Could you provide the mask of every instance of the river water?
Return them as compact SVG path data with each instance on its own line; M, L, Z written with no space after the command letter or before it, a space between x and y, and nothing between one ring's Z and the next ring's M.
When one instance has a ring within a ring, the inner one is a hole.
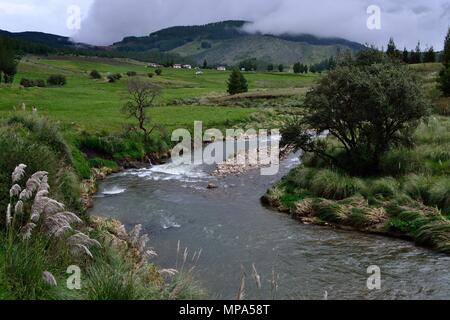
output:
M296 299L332 299L450 299L450 257L438 254L405 241L300 224L287 215L263 207L259 200L268 188L299 163L298 156L292 155L282 162L280 173L276 176L261 176L257 168L240 176L210 177L212 167L200 165L188 165L176 166L170 163L146 169L128 171L112 175L100 184L100 191L96 196L91 214L119 219L129 228L140 223L151 238L151 246L160 254L152 261L166 268L178 267L182 258L177 254L179 242L181 255L186 247L190 256L201 250L200 259L195 264L195 276L213 299L235 299L239 288L243 271L246 275L246 299ZM367 268L374 265L381 269L382 285L380 290L370 291L367 287ZM253 264L261 278L261 289L252 278ZM277 275L277 290L273 289L273 274ZM217 185L218 189L207 189L209 183ZM194 265L189 257L185 269Z

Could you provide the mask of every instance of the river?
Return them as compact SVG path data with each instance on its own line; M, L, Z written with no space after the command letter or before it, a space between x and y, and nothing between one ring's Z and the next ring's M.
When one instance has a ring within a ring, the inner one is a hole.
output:
M243 270L246 274L246 299L253 299L357 299L448 299L450 295L450 257L422 248L415 247L412 243L400 240L301 224L287 215L263 207L259 200L268 188L299 163L298 156L292 155L282 162L280 173L276 176L261 176L259 170L255 169L240 176L214 177L210 175L213 167L201 165L190 165L176 166L170 163L139 170L131 170L112 175L100 183L91 214L119 219L129 228L140 223L151 238L151 246L160 254L152 261L166 268L172 268L181 263L177 253L179 242L181 253L187 248L191 258L195 251L202 252L195 269L196 278L213 299L236 299ZM367 268L374 265L381 269L382 283L381 290L370 291L367 287ZM251 276L253 263L261 278L261 289ZM274 272L278 277L277 283L278 289L274 292L272 282ZM207 189L209 183L217 185L218 189ZM186 268L191 266L192 261L189 257Z

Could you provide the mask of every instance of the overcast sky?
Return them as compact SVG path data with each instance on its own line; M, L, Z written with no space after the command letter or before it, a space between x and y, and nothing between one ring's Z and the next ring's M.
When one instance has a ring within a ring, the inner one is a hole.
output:
M260 31L266 33L309 33L325 37L341 37L360 42L375 44L379 46L385 45L389 37L393 36L398 46L412 48L420 40L423 47L430 45L441 51L446 31L450 24L450 0L298 0L0 0L0 29L11 31L40 31L71 36L78 41L94 44L106 45L131 35L147 35L162 28L177 25L201 24L231 19L243 19L254 22L246 28L251 31ZM368 14L366 9L371 5L378 5L381 10L381 30L368 30L367 25ZM78 6L81 14L81 29L77 30L76 11L67 11L72 4Z

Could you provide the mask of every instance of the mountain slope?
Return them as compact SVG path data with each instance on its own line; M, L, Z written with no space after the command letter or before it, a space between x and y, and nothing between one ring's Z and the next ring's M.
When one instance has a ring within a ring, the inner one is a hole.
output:
M200 26L172 27L153 33L146 37L127 37L122 41L114 44L112 48L121 52L136 52L155 51L173 53L201 64L206 59L210 65L221 64L234 65L245 59L254 58L269 63L282 63L290 65L298 61L305 63L315 63L336 54L338 50L358 50L362 48L361 44L338 38L321 38L306 34L292 35L274 35L252 34L246 32L241 28L248 22L242 21L226 21Z

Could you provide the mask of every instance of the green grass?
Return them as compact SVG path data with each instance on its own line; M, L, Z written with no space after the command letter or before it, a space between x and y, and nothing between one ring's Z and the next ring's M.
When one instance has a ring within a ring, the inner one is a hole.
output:
M89 72L94 69L99 71L104 77L108 73L123 73L133 71L162 86L163 94L159 102L163 106L155 108L149 112L155 122L166 126L170 129L191 126L195 120L204 121L207 126L222 126L226 120L234 123L257 111L255 108L246 109L240 108L224 108L206 105L190 106L171 106L170 102L176 99L196 98L208 95L226 95L226 83L230 73L213 70L205 70L203 75L195 76L195 70L178 70L164 67L162 75L149 79L146 75L153 70L135 62L130 63L121 61L90 58L67 57L50 59L26 57L21 62L12 88L0 87L0 115L6 116L14 106L20 106L23 101L30 107L35 105L41 114L62 122L70 128L87 130L93 132L104 130L108 131L121 129L125 121L119 110L127 98L126 83L127 76L114 83L108 83L104 80L94 80L89 77ZM318 77L314 75L305 75L301 76L287 73L246 73L251 90L260 90L266 88L295 88L308 86ZM34 79L45 79L50 75L57 73L67 76L67 85L61 88L50 87L46 88L20 88L18 84L22 77Z
M170 135L173 130L183 128L192 131L195 121L202 121L204 130L212 128L224 129L238 127L279 127L286 111L291 112L285 106L290 96L303 96L310 85L317 79L316 75L296 75L288 73L246 73L250 88L250 96L245 99L249 103L239 104L240 98L231 103L227 101L226 84L230 73L213 70L205 70L203 75L195 75L195 70L163 68L161 76L148 77L148 73L155 71L136 61L130 60L87 57L41 57L27 56L21 60L16 77L12 86L0 85L0 118L14 118L24 102L27 107L27 113L31 112L32 107L37 107L39 115L59 123L60 135L67 141L66 154L79 177L89 178L91 166L101 165L114 166L111 162L126 158L141 160L145 154L167 152L171 146ZM143 146L140 136L126 134L124 129L134 122L119 111L128 98L127 83L127 74L130 70L146 81L151 81L161 86L162 94L155 106L147 111L150 122L164 128L163 134L156 130L151 144ZM46 79L53 74L61 74L67 78L67 83L64 87L24 88L19 85L21 78L38 79ZM101 143L93 143L101 147L106 140L115 141L111 152L103 152L102 148L81 148L86 141L91 142L96 139ZM121 73L123 78L110 84L105 77L110 73ZM102 79L92 79L89 74L93 69L101 73ZM58 146L58 141L52 141L51 145ZM260 96L271 97L259 100Z
M265 197L269 203L283 211L288 211L300 219L308 218L320 224L327 223L337 226L349 226L359 230L400 236L412 239L418 244L429 246L439 251L450 253L450 118L437 110L434 114L418 126L414 134L414 143L411 147L389 150L381 159L381 174L374 177L353 177L333 168L331 164L308 152L303 158L303 165L293 170L277 184L269 190ZM442 102L439 92L435 92L436 76L440 69L440 64L426 64L412 67L424 81L432 103ZM342 149L336 141L328 138L333 144L329 151L338 154Z

